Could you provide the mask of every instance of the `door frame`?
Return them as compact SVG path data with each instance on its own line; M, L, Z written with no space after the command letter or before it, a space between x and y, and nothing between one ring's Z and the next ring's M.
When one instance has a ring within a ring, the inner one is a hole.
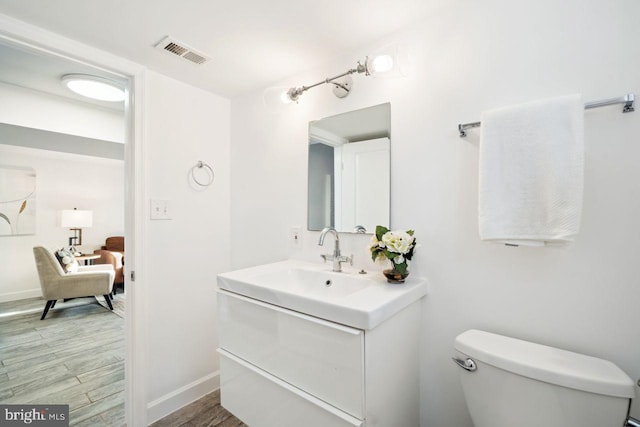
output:
M125 306L125 414L127 426L147 426L146 351L146 328L145 279L147 275L146 245L147 227L145 219L147 216L146 201L147 166L144 136L144 111L146 76L146 69L141 65L13 18L0 14L0 41L24 47L30 50L56 56L104 70L128 79L128 96L125 102L125 217L126 267L125 278L127 294L127 302ZM135 271L135 282L132 281L131 271Z

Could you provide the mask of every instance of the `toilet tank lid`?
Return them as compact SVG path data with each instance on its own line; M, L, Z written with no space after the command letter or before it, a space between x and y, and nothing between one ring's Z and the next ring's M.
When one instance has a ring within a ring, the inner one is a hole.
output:
M541 381L578 390L616 397L635 398L634 384L627 374L614 364L609 361L572 352L478 330L469 330L455 337L455 349L464 354L479 361L510 372Z

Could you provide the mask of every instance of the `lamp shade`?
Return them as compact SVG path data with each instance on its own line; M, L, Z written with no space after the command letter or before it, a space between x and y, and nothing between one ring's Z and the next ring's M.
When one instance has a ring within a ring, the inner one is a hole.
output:
M92 227L92 211L88 210L80 210L74 209L72 210L64 210L60 211L60 226L66 228L77 228Z

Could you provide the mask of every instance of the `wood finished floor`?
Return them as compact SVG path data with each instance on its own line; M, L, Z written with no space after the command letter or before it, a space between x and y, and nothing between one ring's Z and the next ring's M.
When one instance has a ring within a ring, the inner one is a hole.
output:
M220 391L217 390L190 404L152 424L151 427L249 427L220 406Z
M45 304L44 300L40 298L0 303L0 403L7 404L70 404L70 425L80 427L125 426L124 401L124 298L121 293L115 296L114 309L120 316L109 311L92 298L72 300L66 303L58 302L43 321L39 320ZM249 427L220 406L220 391L216 391L154 423L153 427ZM98 301L104 305L103 299L99 296Z
M66 303L58 302L55 308L50 310L45 320L39 320L46 301L37 298L19 301L0 303L0 404L70 404L70 426L124 426L124 319L104 308L94 298L76 299ZM123 295L115 295L119 305L123 307Z

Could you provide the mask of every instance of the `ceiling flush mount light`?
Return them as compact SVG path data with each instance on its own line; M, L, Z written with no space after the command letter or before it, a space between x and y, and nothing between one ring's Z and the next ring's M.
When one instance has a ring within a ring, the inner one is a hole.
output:
M81 74L67 74L62 77L62 83L70 90L79 95L93 99L111 102L122 102L125 98L125 90L115 82L111 80L97 76Z
M403 46L397 44L393 44L380 49L371 55L366 57L364 61L358 61L355 67L333 77L327 78L312 85L288 88L280 87L268 88L264 93L264 101L267 107L274 110L280 110L285 104L297 103L301 95L309 89L325 84L329 84L333 86L333 92L337 97L342 98L346 97L351 91L353 84L351 74L365 74L365 76L384 77L398 77L406 75L407 69L407 55Z

